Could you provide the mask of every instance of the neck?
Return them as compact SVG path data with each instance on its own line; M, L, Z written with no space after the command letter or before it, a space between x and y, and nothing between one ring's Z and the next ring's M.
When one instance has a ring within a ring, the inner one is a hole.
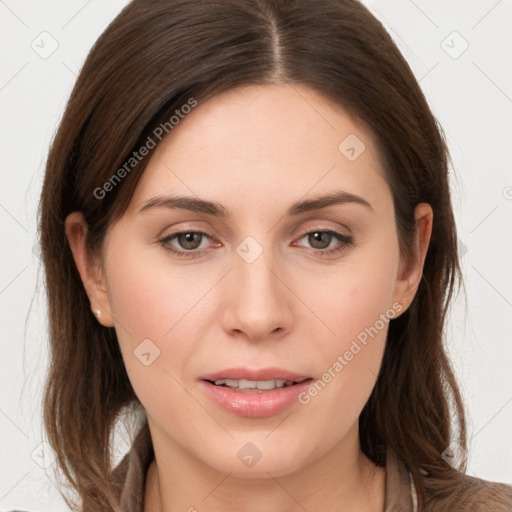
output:
M248 512L259 512L263 508L269 512L294 512L300 509L317 512L337 511L342 512L380 512L384 510L385 496L385 469L376 467L360 450L357 428L321 457L289 473L282 475L273 475L269 472L260 477L240 477L230 473L221 473L200 461L173 443L159 443L159 436L154 441L155 459L151 464L146 477L145 511L158 512L171 512L178 511L199 512L206 509L210 512L233 512L241 510Z

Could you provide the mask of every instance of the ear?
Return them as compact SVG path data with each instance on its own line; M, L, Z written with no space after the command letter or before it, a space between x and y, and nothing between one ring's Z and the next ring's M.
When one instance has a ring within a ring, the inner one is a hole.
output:
M432 232L433 218L433 212L431 206L426 203L419 203L415 210L415 238L412 250L412 257L410 261L401 263L398 277L395 285L394 298L395 302L401 303L403 307L403 312L408 309L415 295L421 281L424 264Z
M113 327L114 323L111 314L110 300L108 296L104 273L99 256L91 254L86 245L88 226L81 212L73 212L65 219L65 231L73 256L78 271L80 275L86 292L91 303L91 310L101 324L107 327ZM99 316L95 313L99 311Z

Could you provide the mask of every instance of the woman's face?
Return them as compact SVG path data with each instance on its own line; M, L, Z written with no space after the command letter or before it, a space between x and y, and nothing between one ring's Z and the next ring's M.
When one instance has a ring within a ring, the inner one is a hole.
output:
M286 474L356 443L357 420L379 374L389 320L406 309L414 279L401 268L392 196L380 167L373 139L341 110L310 89L298 85L250 86L224 93L197 107L177 124L152 155L125 215L109 229L103 249L105 295L95 295L104 323L115 326L129 378L147 414L157 452L164 449L185 454L218 471L242 475ZM207 381L219 379L258 381L256 390L242 391ZM261 392L265 388L303 379L308 382Z

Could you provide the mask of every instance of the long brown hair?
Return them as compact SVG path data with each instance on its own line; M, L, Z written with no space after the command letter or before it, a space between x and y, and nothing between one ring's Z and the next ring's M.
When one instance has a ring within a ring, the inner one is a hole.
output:
M392 189L401 254L407 259L414 239L414 207L421 202L430 203L434 213L433 231L420 286L408 312L391 322L381 370L375 387L359 418L361 450L378 465L384 465L388 448L393 450L409 469L419 490L420 508L428 497L430 485L454 482L458 473L441 456L453 439L466 449L466 427L461 397L443 346L444 319L459 276L456 230L448 185L448 153L444 138L411 70L380 22L359 2L352 0L134 0L120 13L94 45L80 73L49 154L40 206L40 232L49 310L51 367L45 391L44 422L61 470L82 501L83 510L113 510L111 439L114 424L125 407L138 402L126 373L114 329L101 326L91 314L89 301L73 260L63 223L70 212L82 211L88 224L88 248L98 251L109 225L123 214L149 159L143 159L112 186L104 186L156 129L192 98L200 104L218 93L240 86L281 82L309 86L342 107L375 136L388 183ZM420 468L430 473L427 480Z

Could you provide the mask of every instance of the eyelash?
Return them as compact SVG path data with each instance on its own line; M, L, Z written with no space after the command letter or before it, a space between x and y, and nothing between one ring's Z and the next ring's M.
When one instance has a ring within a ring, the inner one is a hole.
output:
M323 230L318 229L308 231L299 236L299 240L310 234L317 233L323 233L328 234L338 240L341 244L340 246L332 249L323 250L321 249L310 249L311 252L322 257L327 257L342 252L352 245L353 245L353 237L328 229ZM177 250L168 245L170 241L183 234L188 234L193 233L212 240L213 238L209 234L202 231L196 231L188 230L174 233L166 236L158 240L164 249L181 258L190 258L199 257L203 251L194 250L184 251Z

